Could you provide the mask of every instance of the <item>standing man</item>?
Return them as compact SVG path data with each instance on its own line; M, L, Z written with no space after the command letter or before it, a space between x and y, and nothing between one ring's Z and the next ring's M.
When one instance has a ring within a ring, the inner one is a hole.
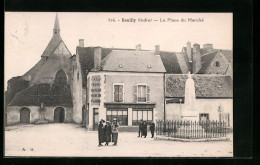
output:
M118 135L119 130L117 129L119 129L119 125L117 121L117 118L114 118L112 122L112 142L114 142L114 144L112 145L116 146L117 145Z
M154 138L154 136L155 124L156 123L152 122L150 128L152 137L150 138Z
M142 131L142 135L140 136L144 136L145 139L147 135L147 122L145 120L143 123Z
M140 133L142 138L142 130L143 124L143 120L141 119L139 123L139 126L138 137L140 137Z

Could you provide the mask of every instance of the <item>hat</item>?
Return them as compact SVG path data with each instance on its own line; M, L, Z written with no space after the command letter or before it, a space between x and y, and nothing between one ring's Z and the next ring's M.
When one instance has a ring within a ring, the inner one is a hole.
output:
M113 121L117 121L117 118L113 118Z

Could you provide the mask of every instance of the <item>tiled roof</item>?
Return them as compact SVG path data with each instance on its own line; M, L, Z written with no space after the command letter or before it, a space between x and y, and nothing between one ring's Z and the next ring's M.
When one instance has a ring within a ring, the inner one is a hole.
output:
M175 53L176 57L177 57L179 66L181 69L181 73L185 74L189 72L189 66L188 57L184 54L186 53L180 52L182 53Z
M168 74L169 73L180 74L182 73L182 69L181 69L180 65L185 67L186 64L183 61L183 60L178 61L178 59L175 53L173 52L160 51L160 55L165 68Z
M108 56L102 60L101 70L108 71L124 71L145 72L166 72L164 66L160 57L154 54L154 51L138 51L132 50L134 51L126 50L112 50Z
M73 106L72 102L71 91L69 85L62 86L53 84L52 86L49 84L36 84L31 87L29 87L17 93L10 103L7 105L12 106L40 106L41 103L44 103L44 105L49 106L64 106L71 107Z
M222 76L216 75L198 75L194 74L196 75L192 75L193 81L194 79L196 97L203 98L229 98L233 97L233 82L230 76L226 76L220 75ZM184 97L185 93L185 83L188 77L187 75L170 74L166 74L166 97Z

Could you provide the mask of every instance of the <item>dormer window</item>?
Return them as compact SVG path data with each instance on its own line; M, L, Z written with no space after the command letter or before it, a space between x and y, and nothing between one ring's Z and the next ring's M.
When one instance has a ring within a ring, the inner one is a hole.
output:
M216 63L215 61L215 66L218 67L220 67L220 62L218 60Z

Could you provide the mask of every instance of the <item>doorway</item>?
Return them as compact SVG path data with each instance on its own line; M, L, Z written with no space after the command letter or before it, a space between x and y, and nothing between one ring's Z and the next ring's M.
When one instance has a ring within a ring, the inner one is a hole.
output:
M27 108L25 107L21 109L20 112L20 123L30 123L30 110Z
M209 114L207 113L202 113L204 114L200 114L199 119L200 117L200 121L205 122L209 120Z
M54 123L63 123L64 121L65 115L65 111L63 107L57 107L56 109L55 107L54 114Z
M97 108L93 108L93 130L97 130L99 122L99 109Z

